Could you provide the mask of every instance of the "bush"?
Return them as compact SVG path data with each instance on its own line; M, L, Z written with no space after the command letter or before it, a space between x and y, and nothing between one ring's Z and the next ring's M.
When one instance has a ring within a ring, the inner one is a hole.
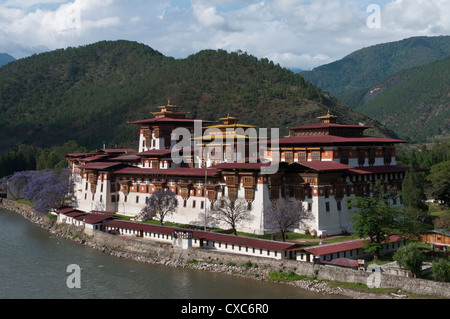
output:
M424 260L424 256L422 250L414 243L412 243L399 249L394 253L393 258L397 263L401 267L412 272L416 277L420 277L422 268L422 265Z
M435 262L433 260L432 265L432 272L435 280L439 281L446 282L450 281L450 263L443 259L439 259L439 261Z

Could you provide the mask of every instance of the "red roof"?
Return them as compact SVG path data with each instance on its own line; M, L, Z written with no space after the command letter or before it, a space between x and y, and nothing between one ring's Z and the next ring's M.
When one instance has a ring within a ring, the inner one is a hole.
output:
M304 161L302 162L297 162L290 164L292 165L299 164L318 171L340 170L345 170L352 169L353 167L334 161Z
M352 128L365 129L363 130L370 128L370 126L356 125L347 124L329 123L314 123L316 124L307 125L303 126L291 127L288 129L293 130L307 129L322 128Z
M171 227L124 221L113 220L103 223L106 226L131 229L135 230L150 231L165 234L172 234L174 230L189 231L193 231L193 238L200 239L209 240L217 242L225 243L258 248L281 251L291 248L296 245L289 243L281 242L238 236L230 235L218 233L193 230L181 228Z
M84 214L79 216L73 217L77 220L83 221L84 223L93 224L104 222L106 220L111 219L111 216L107 215L99 214Z
M122 155L117 157L111 158L108 160L117 161L133 161L140 160L141 158L140 156L136 155Z
M254 238L239 236L224 234L210 232L198 231L194 231L194 238L209 240L213 241L244 246L266 249L270 250L283 251L292 248L297 245L291 243L275 241Z
M67 215L66 216L74 218L84 215L86 213L79 211L73 211L71 212L66 213L63 215Z
M116 220L110 220L112 221L107 221L102 225L119 228L123 228L135 230L149 231L158 233L167 234L172 234L173 232L176 228L171 227L167 227L159 225L156 225L141 223L132 222Z
M162 150L150 150L138 153L137 155L142 156L162 156L166 155L171 154L171 150L169 149L166 149Z
M348 137L332 135L316 135L314 136L297 136L282 138L278 140L279 144L316 144L331 144L350 143L354 144L367 143L408 143L404 140L377 137L361 136L360 137L354 136Z
M142 120L131 122L131 124L150 124L155 123L157 124L162 123L160 124L169 123L188 123L192 125L197 121L203 123L207 124L210 123L214 123L214 121L210 121L194 119L180 119L165 117L163 118L155 118Z
M205 174L210 177L218 174L221 170L209 168L205 170L204 168L174 168L166 169L148 168L128 167L115 171L115 174L119 174L150 175L160 175L183 176L205 176Z
M329 261L321 261L322 264L327 264L337 266L353 268L358 267L359 265L357 260L345 258L339 258Z
M115 213L116 212L101 211L96 210L92 210L91 213L96 214L110 215L114 215Z
M109 154L126 153L133 153L137 152L133 149L127 148L124 148L120 149L101 149L100 152L109 153Z
M331 254L339 252L347 251L362 248L364 239L356 239L347 241L320 245L307 247L303 247L295 250L299 250L307 252L318 256L323 255ZM402 238L398 236L391 236L388 242L396 242Z
M115 166L121 165L124 163L116 162L93 162L93 163L82 165L78 168L83 169L107 169L111 168Z
M108 157L108 155L106 154L98 154L100 155L96 155L88 157L82 159L82 161L87 162L91 162L103 159Z
M67 213L76 211L76 209L68 207L66 208L62 208L58 210L57 209L57 213L63 214L67 214Z
M228 163L222 163L211 166L212 168L223 169L260 169L263 167L267 167L271 166L271 162L263 163L247 163L232 162Z
M353 167L349 169L349 172L353 174L359 174L357 175L364 174L369 174L390 173L406 172L411 168L407 167L397 166L393 165L395 166L379 166L359 167Z

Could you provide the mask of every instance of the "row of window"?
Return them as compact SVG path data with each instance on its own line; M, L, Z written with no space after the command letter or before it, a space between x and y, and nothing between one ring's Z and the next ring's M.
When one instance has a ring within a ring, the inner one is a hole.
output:
M366 150L357 150L358 165L362 166L365 164L366 156ZM392 160L392 151L388 149L385 149L383 155L384 161L384 165L391 164ZM368 152L368 164L372 166L373 165L375 164L376 153L376 149L369 149ZM340 163L345 164L349 164L349 151L342 150L341 152L340 150Z
M293 163L294 161L294 153L291 151L285 151L284 154L285 162L289 163ZM306 151L299 151L298 154L298 162L304 162L308 161L308 155ZM321 152L319 151L312 151L313 152L310 152L312 161L320 161L321 159Z
M259 254L262 256L264 249L239 245L224 243L220 242L216 243L213 241L209 241L207 240L203 242L204 240L194 239L194 244L197 244L197 241L200 241L200 246L206 246L215 247L222 248L223 245L225 249L229 249L229 246L231 246L231 250L234 250L236 245L239 251L243 251L244 248L247 254L250 249L253 254L256 254L257 250L259 250ZM167 235L156 233L152 233L144 231L143 236L170 240L172 236L165 234ZM122 229L121 233L128 235L139 235L139 231L128 229ZM270 256L272 252L271 250L266 250L267 256ZM277 258L278 252L277 251L273 251L273 255Z
M222 245L224 245L224 249L228 249L228 246L231 246L231 250L234 250L236 245L235 244L221 243L222 242L215 243L214 241L208 242L210 241L205 241L204 246L208 246L209 243L211 243L211 247L216 247L216 243L218 248L222 248ZM243 251L244 247L245 248L245 252L248 253L250 249L253 254L256 254L257 250L259 250L259 254L263 256L263 253L264 249L252 247L237 245L238 247L238 251ZM269 257L272 251L270 250L266 250L267 257L268 255ZM278 252L277 251L273 251L273 255L277 258ZM198 239L194 239L194 243L196 244Z

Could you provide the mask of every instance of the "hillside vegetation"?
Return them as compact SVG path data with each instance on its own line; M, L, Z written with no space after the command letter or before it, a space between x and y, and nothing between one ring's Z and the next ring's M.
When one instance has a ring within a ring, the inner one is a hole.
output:
M398 133L400 137L418 142L446 141L450 140L450 57L422 66L402 71L381 81L369 90L363 97L363 102L356 108L363 113L375 118Z
M33 56L15 61L0 68L0 153L13 149L20 144L25 144L48 148L72 140L89 149L102 148L104 143L108 147L136 147L138 128L126 122L153 117L151 113L157 110L156 106L166 104L168 99L190 113L191 118L215 120L228 114L240 117L242 123L251 124L261 127L284 127L318 122L316 117L325 114L329 109L340 117L340 121L350 123L363 123L374 126L369 134L396 137L394 133L378 123L330 98L300 76L266 59L258 59L245 53L231 53L221 50L205 50L181 60L167 57L145 45L128 41L104 41L76 48L62 49Z
M437 37L414 37L394 42L380 44L361 49L350 54L342 59L329 64L318 67L310 71L304 71L300 73L305 79L336 97L340 98L340 96L347 93L369 88L379 81L402 70L408 69L435 61L446 57L450 55L450 36L439 36Z

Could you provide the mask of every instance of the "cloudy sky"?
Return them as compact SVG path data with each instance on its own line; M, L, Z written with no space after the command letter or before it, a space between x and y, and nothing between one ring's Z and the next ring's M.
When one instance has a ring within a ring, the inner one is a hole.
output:
M103 40L126 39L146 44L165 55L177 58L184 58L203 49L223 49L230 51L242 50L259 58L267 58L285 67L307 69L335 61L358 49L375 44L399 40L413 36L425 36L450 35L450 0L261 0L46 0L0 0L0 52L5 52L19 58L54 49L79 46Z

